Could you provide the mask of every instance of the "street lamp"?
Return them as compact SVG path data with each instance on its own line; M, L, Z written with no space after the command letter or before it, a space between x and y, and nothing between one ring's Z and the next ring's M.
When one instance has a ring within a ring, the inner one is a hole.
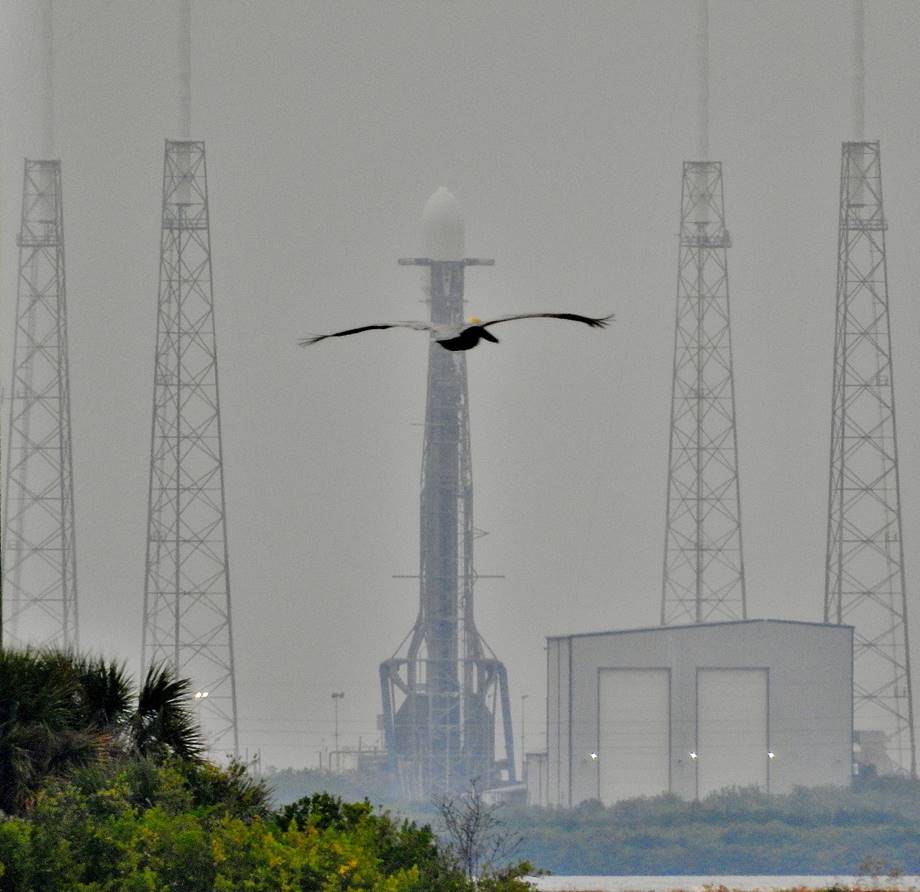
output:
M521 771L521 777L522 781L526 782L526 760L525 731L526 727L525 722L525 704L529 695L522 693L521 698L521 756L522 760Z
M202 701L206 699L209 695L209 691L203 691L199 690L194 692L193 697L196 707L197 720L200 731L201 725L201 711Z
M344 692L332 692L331 696L334 702L334 713L335 717L334 734L334 744L336 760L336 774L340 773L339 731L339 701L345 697Z

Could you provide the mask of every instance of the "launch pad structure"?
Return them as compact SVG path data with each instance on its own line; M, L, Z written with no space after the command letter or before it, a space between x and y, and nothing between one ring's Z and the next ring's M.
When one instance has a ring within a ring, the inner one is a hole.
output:
M5 489L3 636L5 645L75 649L78 644L77 586L70 399L61 167L60 160L25 160L21 226L18 239L19 264L11 387Z
M881 164L879 142L844 142L841 165L833 390L824 620L829 623L854 625L854 705L857 742L866 733L877 739L876 753L869 759L880 773L908 773L915 778L917 773L914 731L892 359Z
M725 220L721 162L689 161L683 164L681 213L669 455L667 513L661 615L661 625L747 619L741 527L734 384L729 305L727 250L731 243Z
M78 647L78 611L70 384L61 161L55 147L53 13L51 0L34 3L41 39L30 67L37 93L35 103L41 122L36 157L25 159L22 198L12 370L9 391L5 394L9 409L4 488L2 646L71 649Z
M190 0L178 0L176 76L179 139L165 142L162 196L160 254L141 656L143 670L164 664L191 681L190 706L194 708L206 750L213 755L239 756L237 705L226 506L211 253L210 218L205 142L191 139L192 21Z
M447 351L432 341L430 345L420 504L420 608L415 624L397 654L380 665L384 731L390 774L399 794L414 801L456 792L475 782L481 789L515 781L510 696L506 669L481 637L474 620L474 562L473 488L469 424L469 403L465 353ZM462 259L463 226L453 196L443 189L433 195L425 211L426 248L432 247L431 257L399 260L400 264L426 267L430 274L430 315L433 323L462 323L465 267L494 264L493 260ZM500 716L504 755L496 759L496 724Z
M210 236L205 147L202 141L168 140L165 146L156 345L143 622L142 665L145 672L151 665L168 664L178 677L189 677L194 687L194 703L209 752L239 754L218 376L212 284Z
M698 0L696 13L697 84L697 160L683 162L668 468L666 523L660 624L667 625L745 620L747 616L741 522L736 419L729 294L728 249L732 243L725 221L722 164L710 158L710 53L708 0Z
M878 773L917 776L917 769L901 507L886 242L887 223L883 199L880 143L866 140L866 76L865 65L866 9L863 0L852 0L851 140L842 143L839 197L838 242L824 613L825 622L854 625L854 760L860 767L873 766Z

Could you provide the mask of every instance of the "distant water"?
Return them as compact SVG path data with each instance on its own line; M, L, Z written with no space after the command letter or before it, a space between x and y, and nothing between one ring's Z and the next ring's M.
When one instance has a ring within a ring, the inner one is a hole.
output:
M742 892L798 889L826 889L834 886L868 890L890 889L899 892L920 892L920 876L905 876L895 879L881 876L874 880L868 877L840 876L787 876L555 876L532 878L531 881L539 892L671 892L676 889L685 892L700 892L721 887Z

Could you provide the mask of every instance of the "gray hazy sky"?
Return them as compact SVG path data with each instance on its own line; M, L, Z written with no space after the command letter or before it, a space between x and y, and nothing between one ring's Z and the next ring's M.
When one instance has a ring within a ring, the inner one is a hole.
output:
M468 356L475 486L478 571L506 576L477 586L477 625L509 670L517 734L521 694L527 694L528 748L537 748L544 715L544 635L655 624L661 588L681 163L696 152L695 2L315 2L193 0L192 137L207 140L241 741L275 765L315 764L321 741L332 744L332 690L343 690L342 742L374 741L379 708L378 663L392 654L416 617L418 584L391 576L417 572L419 476L428 343L416 332L388 331L300 350L296 336L383 319L424 317L418 271L397 267L396 258L416 254L421 210L430 192L445 184L462 202L469 256L495 256L496 266L467 272L468 309L479 316L544 308L618 314L608 332L538 321L503 328L501 346L485 344ZM724 163L744 534L750 615L818 620L822 613L840 141L850 137L850 2L734 2L711 0L711 156ZM55 8L57 147L63 162L82 644L139 664L163 140L176 134L176 5L170 2L66 1ZM866 5L866 138L882 140L910 619L920 624L920 176L920 3L877 0ZM0 0L2 376L8 376L23 156L35 156L39 129L36 4L24 0Z

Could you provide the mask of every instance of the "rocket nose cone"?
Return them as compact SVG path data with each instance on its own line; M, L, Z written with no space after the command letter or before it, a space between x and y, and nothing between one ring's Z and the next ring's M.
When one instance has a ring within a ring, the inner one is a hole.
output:
M449 190L442 186L430 196L425 206L422 217L421 255L433 260L448 261L463 260L465 250L464 243L464 224L458 201Z

